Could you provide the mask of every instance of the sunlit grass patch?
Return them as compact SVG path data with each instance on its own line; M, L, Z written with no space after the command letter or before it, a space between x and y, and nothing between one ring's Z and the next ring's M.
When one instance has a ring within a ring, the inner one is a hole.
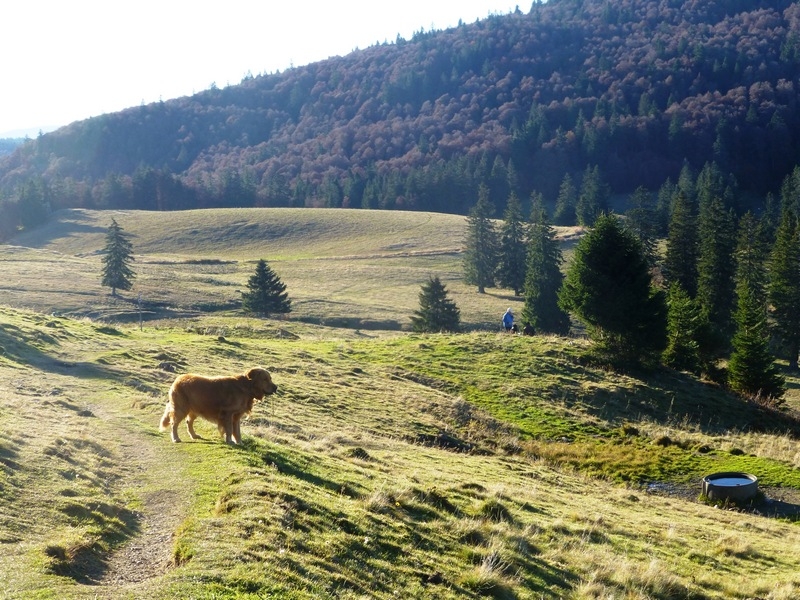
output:
M0 503L1 583L30 598L50 590L64 600L84 597L83 583L53 573L53 563L73 572L81 556L111 552L143 537L130 516L146 514L148 492L166 490L176 495L176 509L164 531L171 566L136 589L152 598L398 598L514 597L521 600L564 597L707 598L790 597L797 584L798 526L772 516L716 509L697 502L698 476L723 467L757 472L762 480L790 492L797 487L791 429L777 434L745 428L754 413L720 390L675 373L621 375L580 362L580 341L548 337L526 338L485 333L431 336L337 330L295 321L253 319L220 315L131 326L45 316L11 309L2 311L5 355L0 362ZM178 372L235 373L260 364L273 371L280 393L258 404L242 426L244 443L234 448L221 442L213 425L196 424L206 439L175 444L157 428L169 385ZM649 493L652 482L681 488L689 494ZM123 598L131 590L101 588L97 594Z

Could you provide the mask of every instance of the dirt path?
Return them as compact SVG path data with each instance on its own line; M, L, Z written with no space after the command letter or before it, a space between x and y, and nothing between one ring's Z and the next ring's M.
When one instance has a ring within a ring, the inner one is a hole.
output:
M146 494L140 522L141 532L109 557L106 570L99 582L100 585L114 588L131 584L138 584L162 575L170 568L172 561L173 533L182 516L182 503L178 493L167 489Z
M126 587L144 583L166 573L172 565L173 541L175 531L188 514L190 499L187 486L182 480L174 449L165 444L155 443L152 437L128 430L128 437L119 447L119 461L125 465L128 474L122 484L122 490L128 492L142 503L137 512L138 532L107 558L103 570L93 578L97 586L108 591L124 591Z

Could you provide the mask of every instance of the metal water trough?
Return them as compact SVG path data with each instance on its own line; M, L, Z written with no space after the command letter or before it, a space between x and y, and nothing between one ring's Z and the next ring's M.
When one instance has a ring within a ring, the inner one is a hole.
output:
M754 497L758 491L758 479L753 475L740 472L721 472L705 476L702 481L702 493L710 500L726 500L745 501Z

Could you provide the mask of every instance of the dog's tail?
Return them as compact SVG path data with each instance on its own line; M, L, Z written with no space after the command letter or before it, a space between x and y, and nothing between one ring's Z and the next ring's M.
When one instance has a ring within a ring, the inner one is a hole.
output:
M163 431L167 429L170 426L172 418L172 403L168 401L163 415L160 422L160 430Z

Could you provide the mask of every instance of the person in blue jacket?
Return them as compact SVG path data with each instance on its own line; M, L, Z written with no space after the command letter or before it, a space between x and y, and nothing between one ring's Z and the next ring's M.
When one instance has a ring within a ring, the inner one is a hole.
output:
M514 328L514 317L510 307L509 307L503 316L502 321L503 326L506 332L511 332Z

